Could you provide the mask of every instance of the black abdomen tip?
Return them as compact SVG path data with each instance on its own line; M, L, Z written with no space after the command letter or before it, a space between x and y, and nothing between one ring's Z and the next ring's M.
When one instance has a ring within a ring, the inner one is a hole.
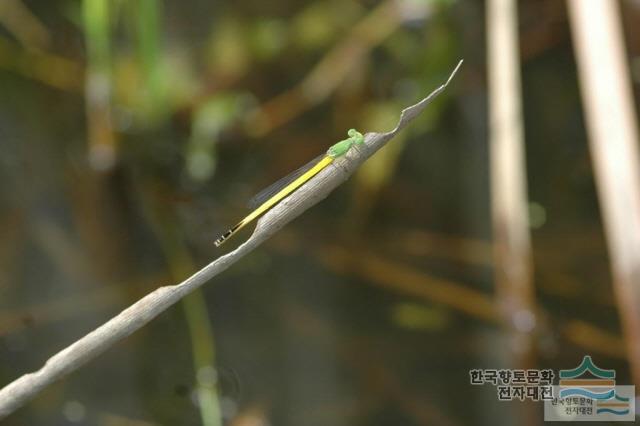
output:
M223 243L232 235L234 230L232 229L230 229L222 235L217 239L216 239L214 243L216 247L218 247Z
M241 222L237 224L232 228L227 231L218 238L214 243L217 248L221 245L231 236L239 229L241 228L244 222L245 221L241 221Z

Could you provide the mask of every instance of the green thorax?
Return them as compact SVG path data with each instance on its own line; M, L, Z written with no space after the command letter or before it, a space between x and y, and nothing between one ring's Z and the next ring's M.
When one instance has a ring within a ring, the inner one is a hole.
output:
M341 141L335 144L328 149L327 155L333 158L341 157L346 154L353 145L358 144L362 144L364 141L364 136L353 128L348 131L349 138Z

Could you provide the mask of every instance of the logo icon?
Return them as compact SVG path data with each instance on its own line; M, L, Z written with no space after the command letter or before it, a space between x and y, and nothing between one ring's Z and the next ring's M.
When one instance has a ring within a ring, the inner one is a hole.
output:
M591 357L586 355L576 368L559 371L559 385L554 387L554 394L558 397L545 402L545 421L592 421L596 420L613 421L633 421L635 417L635 387L627 385L616 385L616 370L603 369L595 365Z

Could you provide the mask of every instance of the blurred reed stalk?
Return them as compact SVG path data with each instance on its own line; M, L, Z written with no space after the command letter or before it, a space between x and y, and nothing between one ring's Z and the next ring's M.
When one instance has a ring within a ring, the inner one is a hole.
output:
M494 245L494 265L498 305L510 335L510 350L516 356L515 362L520 368L534 366L534 343L532 334L536 324L535 293L532 280L531 251L527 206L527 192L521 94L517 9L515 0L488 0L487 5L487 16L489 99L489 131L491 171L491 199Z
M49 32L45 25L27 8L21 0L2 0L0 3L0 22L25 48L39 50L47 48L50 43L51 39Z
M85 95L89 149L89 160L91 165L95 170L102 171L108 170L114 165L116 156L115 139L112 127L111 106L112 83L110 41L110 15L109 0L83 0L83 15L87 58L85 84Z
M611 263L614 290L619 308L633 380L636 386L640 385L640 172L638 168L638 132L633 104L628 63L626 57L618 2L607 0L568 0L568 7L589 137L591 153Z
M506 331L507 347L506 354L509 368L535 368L535 349L533 332L536 326L535 292L533 288L531 250L527 204L527 192L521 93L517 4L515 0L487 0L486 21L488 59L489 123L491 206L493 229L493 250L497 305ZM526 419L521 423L531 425L539 423L539 409L531 400L514 407L514 418Z
M1 36L0 41L0 69L4 69L12 71L27 78L33 79L51 87L61 90L72 92L78 92L82 91L82 76L84 72L84 67L70 59L43 51L31 49L24 49L24 47Z
M195 392L203 426L221 426L223 423L218 391L218 379L215 367L215 342L211 322L203 293L198 287L181 300L189 333L196 381ZM185 243L175 216L157 196L152 184L144 184L140 185L145 213L153 227L154 232L167 261L173 279L178 280L193 273L197 269L194 261Z
M199 288L183 298L182 302L190 335L197 384L196 391L202 424L206 426L222 426L223 422L218 390L218 375L215 366L215 345L208 312L204 296ZM194 266L188 272L195 271Z
M167 109L167 103L164 90L165 86L162 61L161 60L161 27L162 3L157 0L139 0L132 5L135 7L136 23L137 53L143 78L144 92L143 110L152 121L157 121Z

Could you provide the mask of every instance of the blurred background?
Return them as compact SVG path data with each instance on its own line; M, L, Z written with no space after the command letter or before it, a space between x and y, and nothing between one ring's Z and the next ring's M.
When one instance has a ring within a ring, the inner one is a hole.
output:
M49 388L6 420L11 425L437 425L542 423L542 403L499 402L493 385L471 386L468 370L518 368L569 369L589 354L601 368L617 369L617 383L640 385L640 264L636 108L640 79L640 2L633 0L588 2L548 0L341 0L313 1L1 0L0 11L0 385L40 367L47 358L159 286L177 283L251 235L247 229L217 250L212 240L247 213L245 204L256 192L319 154L354 127L364 132L392 130L403 108L423 98L444 81L460 59L466 60L447 90L409 126L336 191L245 258L101 356ZM579 4L600 4L613 14L581 12ZM581 28L586 17L611 20Z

